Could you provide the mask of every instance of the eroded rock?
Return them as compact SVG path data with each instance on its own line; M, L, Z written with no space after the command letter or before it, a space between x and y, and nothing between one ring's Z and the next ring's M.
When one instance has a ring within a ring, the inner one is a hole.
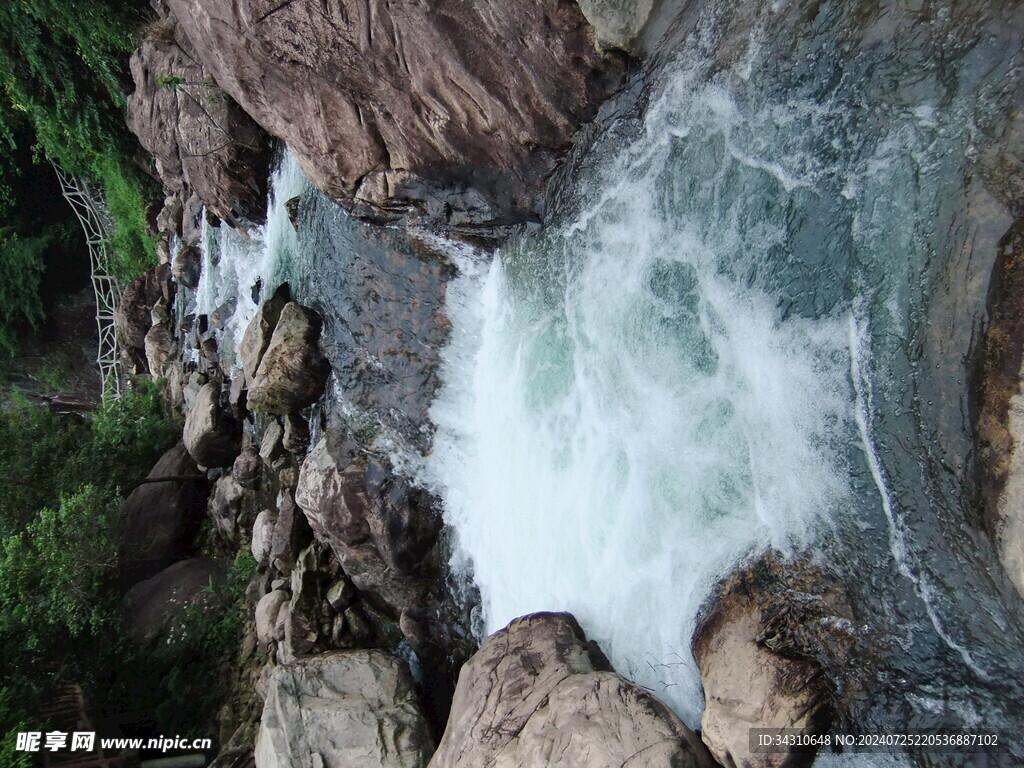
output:
M684 768L707 765L707 756L699 739L654 695L616 674L595 644L589 641L570 614L534 614L517 620L487 639L461 671L447 729L430 764L431 768L474 768L485 765L506 768Z
M257 768L340 768L357 765L363 768L423 768L429 759L433 747L426 722L415 698L409 674L401 661L381 651L366 650L324 654L276 668L267 686L267 694L255 750Z
M519 217L534 207L532 196L578 129L623 79L623 61L597 53L593 33L575 3L558 0L418 3L414 0L393 1L385 14L369 2L316 4L219 0L170 0L169 4L215 80L264 128L289 144L311 181L334 199L352 201L362 180L361 196L378 211L388 212L418 205L440 217L467 204L475 221Z

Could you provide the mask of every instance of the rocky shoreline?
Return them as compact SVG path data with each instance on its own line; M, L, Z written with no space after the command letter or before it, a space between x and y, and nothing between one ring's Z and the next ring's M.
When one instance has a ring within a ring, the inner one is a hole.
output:
M473 634L474 600L451 588L441 502L397 472L358 428L316 408L332 378L349 389L372 388L356 360L339 367L337 350L324 350L321 315L294 300L287 284L261 287L263 300L241 341L239 372L223 365L212 315L178 328L173 307L180 288L194 289L199 279L199 237L203 213L243 232L263 220L272 142L286 142L312 183L362 222L400 226L424 267L403 303L424 302L427 352L415 361L388 337L375 342L413 382L408 417L429 436L426 410L446 329L441 311L448 265L417 232L438 233L493 247L512 226L541 217L546 182L577 135L622 85L658 18L658 4L583 1L449 3L333 4L322 14L311 3L156 1L159 19L131 61L135 91L129 102L129 125L150 153L167 196L154 221L166 262L129 286L117 322L131 370L167 381L170 401L182 413L182 437L125 503L122 546L131 625L140 638L157 638L223 569L194 546L204 520L222 552L250 551L259 568L245 595L248 617L238 687L220 721L220 767L344 766L798 766L812 763L814 751L751 754L748 728L786 728L819 735L847 714L847 698L859 685L847 669L858 608L837 577L818 564L773 553L742 565L709 598L691 642L707 701L699 734L689 730L658 698L618 674L569 614L532 614L483 640ZM1000 251L978 379L977 437L981 518L1018 590L1024 594L1023 466L1014 446L1024 435L1020 388L1023 324L1020 215ZM1019 214L1021 200L1015 173L1007 170L1001 201ZM387 407L404 397L397 386L367 394ZM300 226L300 200L295 200L292 225Z

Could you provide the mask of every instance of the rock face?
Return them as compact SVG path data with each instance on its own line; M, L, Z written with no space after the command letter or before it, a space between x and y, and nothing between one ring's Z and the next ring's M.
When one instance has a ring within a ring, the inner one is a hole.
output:
M135 585L125 597L127 630L137 642L144 643L166 633L175 616L186 606L204 600L209 594L203 587L221 580L224 569L214 561L207 558L192 558L175 563L154 576Z
M257 768L414 768L426 766L432 750L427 724L414 697L411 681L402 661L380 651L370 650L325 654L275 669L270 680L255 750Z
M321 324L319 316L313 311L291 301L283 307L267 348L260 360L247 395L247 406L252 412L276 415L284 415L311 405L322 396L331 367L318 347Z
M616 674L595 644L587 642L582 630L570 614L535 614L513 621L507 628L489 637L461 671L449 723L430 768L474 768L481 765L505 768L659 768L685 768L709 764L700 740L662 703L651 694Z
M181 193L185 187L191 188L216 216L233 224L243 220L261 221L265 214L265 191L270 152L263 133L234 100L220 89L199 62L188 40L178 29L174 17L166 17L153 27L159 30L132 55L130 63L135 89L128 102L128 125L156 160L158 173L170 192Z
M212 382L207 382L199 391L186 416L183 437L184 443L188 451L197 464L204 467L221 467L230 465L241 450L241 432L240 425L220 408L220 387Z
M164 284L167 279L168 269L167 265L160 265L149 270L126 286L120 303L115 313L115 325L121 345L135 371L146 371L146 337L152 325L152 309L164 297Z
M985 334L978 384L977 434L980 499L983 526L992 538L1004 568L1019 593L1024 597L1024 447L1024 335L1024 219L1019 219L1004 238L993 276L989 299L990 322ZM1019 155L1024 157L1024 118L1020 118L1016 133L1021 134Z
M132 582L151 576L167 566L189 555L193 539L201 521L208 490L205 480L191 481L169 480L165 482L148 483L138 486L126 499L122 508L123 527L120 533L121 558L128 580ZM164 454L146 478L199 476L199 470L183 444L179 443Z
M530 210L529 194L537 189L572 136L623 78L623 62L597 53L593 34L575 3L564 0L458 2L449 0L424 4L415 0L395 0L385 10L370 2L308 4L273 0L170 0L168 4L218 84L268 131L289 144L312 183L337 200L361 199L379 210L403 209L413 203L433 207L442 218L454 210L466 211L470 221L492 220Z
M413 490L403 481L391 477L380 463L355 455L355 447L345 436L335 431L321 440L306 458L301 467L295 500L306 516L315 535L330 546L357 588L377 595L397 612L427 604L432 583L429 559L441 528L441 519L426 493Z
M851 638L843 628L851 625L852 613L839 582L806 563L785 563L770 555L742 569L721 584L708 612L701 618L693 640L693 651L701 672L706 701L701 737L719 764L741 768L775 768L810 765L814 759L814 751L777 752L770 754L750 754L748 738L750 728L792 728L815 734L826 731L834 715L831 679L844 664ZM822 667L830 659L830 670Z

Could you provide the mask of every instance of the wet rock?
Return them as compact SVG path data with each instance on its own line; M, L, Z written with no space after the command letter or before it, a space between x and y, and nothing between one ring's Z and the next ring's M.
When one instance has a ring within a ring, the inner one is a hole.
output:
M310 440L310 431L308 422L299 414L293 412L285 415L284 420L284 429L282 445L290 453L301 456L308 451Z
M432 768L466 768L489 765L529 768L544 766L567 768L681 768L708 765L701 741L661 702L650 693L616 674L595 644L587 641L577 622L569 614L535 614L513 621L507 628L489 637L462 669L447 729L430 764Z
M292 302L284 306L265 352L252 379L247 398L248 408L256 413L284 415L311 405L322 396L330 370L329 364L318 346L321 324L319 315L307 308Z
M202 259L200 249L194 245L183 245L173 257L171 264L171 273L178 283L193 290L197 288L201 277Z
M240 421L244 419L248 411L246 406L247 398L247 393L244 387L244 380L242 376L237 376L230 381L228 396L228 401L231 412L234 417Z
M844 667L851 638L840 629L851 622L852 612L840 582L819 569L805 562L786 562L771 554L737 571L720 585L701 618L693 639L693 652L699 666L706 699L701 736L718 763L746 768L811 765L814 752L777 752L769 754L749 753L749 728L794 728L809 734L821 734L830 726L834 713L832 693L838 687L835 672ZM833 664L827 671L822 663L830 658Z
M278 288L272 296L260 304L253 318L245 330L239 346L239 355L247 384L252 382L261 361L268 347L284 306L288 303L290 290L286 283Z
M177 347L170 323L170 317L165 300L161 297L151 311L151 326L144 339L144 346L148 370L155 380L166 376L168 363L172 361L177 355Z
M301 196L297 196L285 201L285 207L288 214L289 220L296 231L299 229L300 211Z
M282 609L286 607L289 601L289 596L284 590L275 589L263 596L257 604L255 611L255 624L257 640L261 648L266 650L272 642L278 642L284 639L284 628L285 614Z
M344 435L334 431L318 443L302 464L295 499L319 539L328 543L357 589L375 593L398 612L409 606L427 604L435 575L429 560L441 528L441 519L427 494L413 489L402 480L391 476L378 461L354 455L354 446Z
M146 483L138 486L125 500L121 513L123 522L120 534L120 558L129 583L151 576L176 561L188 557L205 508L208 487L204 479L184 479L179 478L201 478L200 471L182 443L178 443L161 457L146 477L151 480L159 477L178 478L160 482Z
M277 521L273 513L269 510L263 510L257 516L254 522L251 540L251 553L260 566L264 566L269 562L274 530Z
M427 725L414 696L411 680L403 663L389 654L374 650L324 654L275 669L269 683L255 751L257 768L282 768L356 765L367 768L423 768L430 757L432 746Z
M131 58L130 65L135 88L127 104L128 126L155 159L158 175L172 193L190 187L217 217L234 224L244 221L260 222L265 214L265 193L269 159L269 147L261 130L233 99L221 90L199 62L187 38L177 30L171 16L163 21L168 31L158 39L145 40Z
M383 214L416 206L425 211L433 198L432 215L445 216L445 204L477 206L481 197L488 218L521 217L534 208L532 197L578 128L593 116L597 107L622 81L623 61L596 52L594 36L575 3L547 0L515 3L496 0L428 5L409 0L392 3L388 13L377 13L374 4L330 5L327 11L304 3L278 3L268 10L256 2L170 0L169 4L214 78L258 123L291 146L312 183L337 200L351 201L364 181L362 196Z
M139 277L133 280L125 287L121 301L116 310L114 321L120 344L130 363L132 369L141 372L147 371L145 342L146 336L152 325L152 309L165 295L164 283L168 274L168 265L160 265L149 270Z
M201 387L186 416L183 437L184 444L196 463L204 467L222 467L229 466L241 451L241 428L239 423L223 411L220 404L220 387L211 381Z
M209 598L209 585L220 581L223 576L223 568L213 560L206 558L193 558L177 562L152 577L133 586L125 598L125 615L128 632L136 642L144 643L171 632L173 620L186 606L199 603Z
M253 490L259 486L263 479L265 466L258 450L251 446L241 452L235 460L231 470L231 474L242 488Z

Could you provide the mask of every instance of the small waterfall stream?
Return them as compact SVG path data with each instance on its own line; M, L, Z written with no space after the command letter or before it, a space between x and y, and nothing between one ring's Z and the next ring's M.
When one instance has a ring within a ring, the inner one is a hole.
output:
M769 550L811 555L844 577L859 611L855 633L870 650L870 686L854 714L861 728L983 728L1019 733L1024 675L1022 603L1000 572L988 540L967 523L973 487L967 362L984 314L984 294L998 239L1008 224L976 177L979 160L1019 91L1020 45L1011 32L1019 16L999 4L819 4L777 1L732 8L711 1L683 14L641 84L571 158L557 184L544 227L524 230L491 259L465 246L431 240L458 268L458 275L358 223L309 186L289 154L275 172L268 224L247 238L225 227L207 231L196 313L223 312L227 363L264 290L286 280L325 315L325 342L337 375L329 405L356 425L380 430L379 446L442 498L464 572L479 588L487 633L532 610L571 610L622 673L657 692L692 726L699 726L704 697L689 645L697 614L713 585L744 559ZM882 756L821 755L820 765L880 765ZM298 234L283 203L304 196ZM444 296L450 336L443 329L429 295ZM429 411L434 433L416 427L437 384L441 383ZM949 765L953 755L924 756L919 764Z

